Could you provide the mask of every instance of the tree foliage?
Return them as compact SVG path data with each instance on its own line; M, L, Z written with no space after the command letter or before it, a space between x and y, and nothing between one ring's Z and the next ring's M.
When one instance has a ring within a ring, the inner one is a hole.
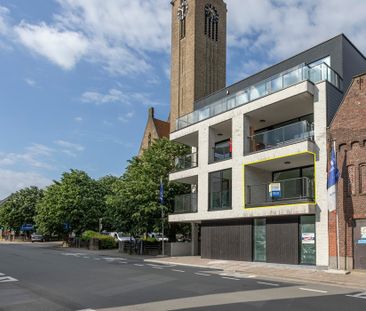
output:
M36 206L43 196L43 191L35 187L28 187L20 190L12 194L0 208L0 225L8 229L12 229L18 232L23 224L34 224L34 218L36 214Z
M105 202L103 188L99 183L90 177L85 172L77 170L70 170L72 171L63 173L60 181L53 184L46 189L43 198L37 206L37 211L36 222L40 232L47 234L57 234L68 233L72 231L78 234L86 230L97 230L99 220L105 210Z
M118 230L130 232L136 235L158 230L161 228L161 206L159 200L160 179L162 179L164 187L164 208L166 213L173 212L174 198L177 194L185 193L188 189L186 185L169 182L168 177L169 173L174 169L174 158L187 153L187 148L163 138L155 141L143 154L141 157L135 157L130 160L127 168L123 176L114 183L113 188L113 195L108 196L107 204L114 216Z

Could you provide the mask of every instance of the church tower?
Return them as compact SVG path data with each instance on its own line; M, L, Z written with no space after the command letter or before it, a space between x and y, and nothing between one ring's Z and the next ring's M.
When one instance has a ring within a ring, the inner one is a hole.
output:
M173 132L176 128L176 119L194 110L194 102L226 86L226 17L227 13L226 4L223 0L172 0L172 40L171 63L171 94L170 127Z

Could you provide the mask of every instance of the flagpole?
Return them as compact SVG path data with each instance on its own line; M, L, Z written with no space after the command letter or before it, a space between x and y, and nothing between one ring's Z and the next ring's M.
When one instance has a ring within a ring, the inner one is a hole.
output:
M335 203L336 223L336 227L337 245L337 268L339 271L340 267L340 248L339 229L339 223L338 210L337 206L338 180L335 186ZM336 142L337 141L333 140L333 148L335 155L335 160L337 164L337 157L336 146Z
M163 202L163 185L162 176L160 179L160 196L161 210L162 228L162 256L165 256L165 251L164 234L164 220L165 216Z

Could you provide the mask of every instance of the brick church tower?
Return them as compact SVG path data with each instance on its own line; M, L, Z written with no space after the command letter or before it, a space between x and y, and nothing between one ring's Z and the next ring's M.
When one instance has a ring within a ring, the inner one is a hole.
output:
M226 86L226 31L227 9L224 0L172 0L172 25L171 78L171 98L170 125L171 131L175 131L177 118L193 111L195 101L208 95Z

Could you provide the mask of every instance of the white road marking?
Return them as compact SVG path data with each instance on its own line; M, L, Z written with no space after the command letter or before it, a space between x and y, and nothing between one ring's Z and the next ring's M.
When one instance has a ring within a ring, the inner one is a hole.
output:
M142 264L133 264L136 266L141 267L145 266Z
M366 299L366 292L363 292L358 294L352 295L346 295L346 296L354 298L365 299Z
M321 290L308 288L299 288L300 290L307 291L315 292L324 293L328 293L328 291Z
M121 264L127 264L127 262L118 262Z
M230 277L220 277L224 279L235 280L239 281L241 279Z
M280 285L279 284L266 282L260 281L256 282L259 284L265 285L272 286L276 287Z
M104 260L109 262L118 261L125 261L126 259L127 258L123 258L107 257L103 257Z
M91 258L88 256L83 256L82 258L87 259Z
M186 271L175 269L171 269L171 271L183 273Z
M200 273L193 273L196 275L203 276L207 276L205 277L210 276L212 276L210 274Z
M0 276L4 276L6 274L0 273Z
M9 276L3 276L1 277L0 278L0 283L11 282L17 282L18 280Z
M155 266L151 267L151 268L155 269L159 269L162 270L163 268Z

